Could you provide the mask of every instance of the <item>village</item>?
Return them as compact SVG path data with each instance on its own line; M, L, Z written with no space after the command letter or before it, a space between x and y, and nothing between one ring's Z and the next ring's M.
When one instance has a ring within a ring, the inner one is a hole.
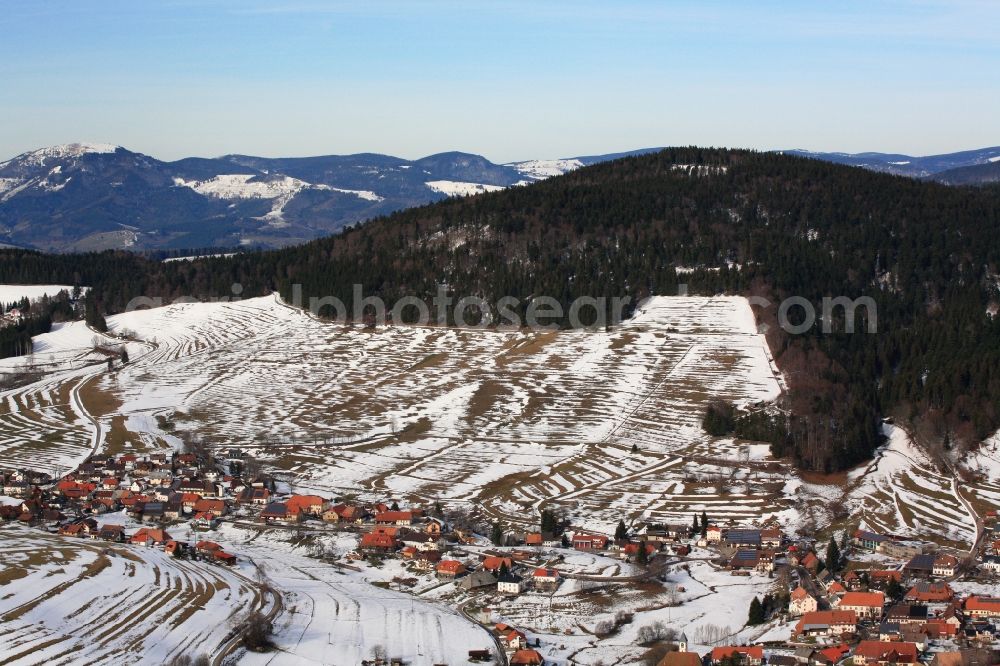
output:
M913 665L951 666L995 663L1000 640L1000 535L995 511L985 517L982 534L972 553L950 550L925 542L857 528L826 540L792 538L776 525L717 525L703 512L684 524L619 523L614 535L575 528L565 516L543 511L536 531L519 531L477 520L475 515L434 506L400 506L396 500L362 501L353 496L333 497L295 493L288 482L268 476L238 448L211 455L202 449L194 452L93 456L74 471L57 478L27 470L0 471L2 520L34 527L70 539L88 539L162 550L168 555L224 567L235 566L243 555L219 544L212 535L226 525L257 531L280 531L303 542L330 533L355 544L340 555L315 545L310 555L335 567L385 571L384 579L373 583L402 591L435 590L439 599L489 630L494 644L468 646L468 662L522 666L548 663L541 650L543 639L513 618L519 597L550 600L577 590L667 583L673 573L696 565L710 568L714 576L755 577L767 592L753 598L747 609L746 627L768 626L755 644L729 644L722 638L690 640L681 627L659 626L640 630L647 663L662 666L754 666ZM595 636L612 636L632 620L632 613L622 612L592 628ZM404 664L391 655L376 654L363 665ZM674 585L675 605L684 605L683 586ZM188 538L172 537L180 529Z

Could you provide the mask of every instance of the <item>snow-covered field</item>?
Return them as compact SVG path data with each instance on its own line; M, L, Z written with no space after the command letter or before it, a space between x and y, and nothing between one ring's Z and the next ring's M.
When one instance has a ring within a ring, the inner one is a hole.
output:
M506 189L502 186L445 180L425 181L426 186L433 191L444 194L448 196L466 196L488 192L492 192Z
M261 601L249 565L242 565L246 571L170 558L159 549L64 538L16 525L0 526L0 653L0 661L6 664L103 663L164 664L177 655L215 654L231 629L231 620L252 609L267 611L271 596Z
M130 365L108 374L92 350L94 333L79 322L61 325L37 340L33 363L44 372L36 382L0 393L0 464L69 469L98 445L145 450L175 447L185 435L196 435L221 446L241 446L295 477L298 487L326 494L353 492L373 498L475 504L493 519L527 527L543 507L564 507L578 526L609 533L619 519L688 522L693 513L707 512L713 521L759 523L771 518L795 533L812 519L824 523L833 507L847 502L872 528L935 535L954 543L970 542L974 525L949 476L939 473L897 430L873 464L852 473L845 484L804 483L788 465L770 459L765 447L706 435L699 424L708 400L720 398L746 404L774 399L782 384L745 299L735 297L660 297L646 303L634 317L609 331L507 332L417 327L381 327L375 331L324 323L268 297L227 303L181 304L109 317L112 332L131 331L141 342L128 342ZM970 500L986 502L997 497L996 442L986 444L975 459L986 480L962 488ZM0 371L24 368L25 359L4 359Z
M522 174L531 179L542 179L562 175L585 165L579 159L542 159L540 160L532 160L514 163L508 165L515 168Z
M0 286L0 304L8 304L16 302L26 297L31 301L42 298L44 296L54 297L61 291L66 291L72 295L73 290L73 286L69 285L17 285L5 284Z
M553 502L575 509L583 525L605 530L622 516L685 519L704 508L717 518L758 519L781 510L763 491L771 473L742 469L740 443L706 436L699 425L706 400L716 396L747 403L776 397L780 386L747 304L742 298L656 298L636 318L609 332L504 332L398 327L369 331L321 323L268 297L227 304L186 304L111 317L112 330L130 329L156 348L114 375L94 379L94 389L112 395L121 407L97 417L106 432L123 419L136 449L167 445L174 436L195 432L219 444L245 447L295 475L299 486L324 493L366 491L373 496L478 503L497 517L519 524L533 518L523 507ZM720 474L719 465L728 466L722 495L706 487ZM175 425L171 433L158 428L165 421Z

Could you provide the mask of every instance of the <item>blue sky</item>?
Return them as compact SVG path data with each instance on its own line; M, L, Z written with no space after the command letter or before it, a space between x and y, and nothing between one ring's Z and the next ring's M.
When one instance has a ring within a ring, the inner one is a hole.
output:
M0 0L0 158L50 144L78 141L111 142L165 159L236 152L274 156L378 151L412 158L451 149L480 153L496 161L602 153L648 146L688 144L927 154L1000 144L1000 3L984 0L835 2L661 2L378 0L339 1L185 0L158 2Z

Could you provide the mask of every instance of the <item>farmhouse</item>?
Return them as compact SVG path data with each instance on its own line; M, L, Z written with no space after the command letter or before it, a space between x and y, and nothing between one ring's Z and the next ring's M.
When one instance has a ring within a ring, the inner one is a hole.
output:
M522 589L522 581L521 577L509 572L499 575L497 586L498 592L511 595L517 595L521 593Z
M497 625L497 633L508 650L515 650L527 648L527 640L524 633L504 624Z
M509 662L510 666L542 666L544 662L540 653L532 649L522 649L516 651L511 657Z
M442 578L455 578L464 574L468 571L462 562L455 560L443 560L437 565L436 569L437 575Z
M855 649L851 659L855 666L862 666L876 664L915 664L917 660L917 647L914 643L894 642L887 642L871 640L862 640Z
M949 585L944 582L918 582L905 595L904 600L909 602L930 603L949 603L952 599L954 594Z
M219 523L219 519L211 512L198 512L192 517L191 524L192 528L197 529L213 529Z
M497 583L497 578L488 571L480 570L476 570L463 578L457 585L461 588L467 590L489 587L494 587Z
M268 488L262 487L248 486L243 489L236 498L237 503L242 504L249 504L263 506L270 502L271 493Z
M717 647L712 650L710 659L712 664L716 666L724 662L735 663L739 663L748 666L760 666L763 662L763 648L758 646L728 646L724 647Z
M923 625L928 620L928 606L920 604L901 603L891 606L886 617L887 622L900 624L901 628L906 625Z
M782 542L782 531L778 528L771 528L760 530L761 544L762 547L775 549L780 547Z
M285 502L270 502L261 512L259 517L260 521L268 523L293 523L302 521L302 514L297 511L290 511Z
M101 526L97 533L98 538L106 541L117 542L123 542L125 539L124 529L122 525L104 524L106 525Z
M697 653L684 651L670 651L656 666L702 666L702 661Z
M572 541L572 547L577 550L601 550L607 547L609 538L602 535L581 534L574 534Z
M237 562L237 556L221 550L218 550L211 554L215 560L228 566L234 566Z
M552 590L558 587L561 578L559 572L555 569L544 567L535 569L532 575L533 582L536 589Z
M904 567L904 572L907 576L922 577L930 577L933 573L935 556L931 554L915 554Z
M963 608L967 616L977 619L992 618L1000 618L1000 598L973 595L964 601Z
M848 592L842 597L837 605L838 610L850 611L854 611L860 619L877 619L881 617L883 610L885 599L885 595L881 592Z
M805 613L796 626L795 634L802 637L815 636L839 636L854 632L857 622L857 615L854 611L846 610L833 610L831 611L815 611Z
M753 529L729 529L723 537L723 543L728 546L733 547L740 547L757 548L761 546L761 531Z
M162 545L173 538L165 531L161 529L147 528L140 528L130 539L129 543L150 546Z
M729 568L734 571L745 570L756 570L760 562L760 551L748 549L738 549L730 560L729 564Z
M387 525L408 526L414 524L414 513L411 511L383 511L376 514L375 519L375 523L381 525Z
M869 572L869 587L873 589L884 590L892 580L898 583L902 583L902 572L897 570L874 570Z
M877 533L865 530L857 530L853 536L853 542L856 546L869 551L878 551L884 543L890 540L888 537Z
M394 536L372 532L364 535L360 542L360 548L362 551L379 553L387 553L395 551L398 547L398 543Z
M949 577L954 576L959 563L959 561L955 556L948 554L941 554L936 557L933 562L932 574L937 577Z
M292 495L286 502L286 506L290 512L294 512L317 516L321 515L326 500L316 495Z
M210 512L218 516L226 514L226 504L224 500L218 499L212 499L202 498L204 499L199 499L190 507L196 512Z
M488 556L482 560L481 568L482 570L489 571L495 574L500 571L501 568L505 566L508 571L513 568L513 561L510 557Z
M815 554L810 551L803 555L800 561L801 566L813 573L818 569L819 561Z

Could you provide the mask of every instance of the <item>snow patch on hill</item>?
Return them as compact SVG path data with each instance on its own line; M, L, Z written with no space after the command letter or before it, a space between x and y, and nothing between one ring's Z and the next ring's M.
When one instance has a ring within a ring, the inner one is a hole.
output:
M47 160L58 159L64 159L70 157L79 157L86 154L96 153L103 154L116 152L121 146L102 143L72 143L48 147L25 153L0 165L2 167L12 162L18 161L29 166L43 166Z
M432 190L452 197L459 196L466 196L488 192L492 192L506 189L502 186L443 180L425 182L425 185Z
M584 166L583 162L577 159L554 159L552 160L531 160L520 162L512 163L508 165L514 168L523 175L534 180L539 180L564 174Z
M371 191L342 189L322 184L314 184L291 177L285 176L279 178L261 179L252 174L225 174L201 181L188 181L178 177L173 178L175 185L190 188L203 195L223 199L272 199L293 196L304 189L313 189L339 192L356 196L369 201L383 201L382 197Z
M227 200L252 199L273 199L272 210L261 218L273 227L285 226L283 214L285 205L302 190L309 189L332 191L349 194L368 201L383 201L382 197L371 191L341 189L322 184L314 184L287 176L276 178L262 179L252 174L225 174L201 181L188 181L178 177L173 178L177 187L187 187L205 196Z

